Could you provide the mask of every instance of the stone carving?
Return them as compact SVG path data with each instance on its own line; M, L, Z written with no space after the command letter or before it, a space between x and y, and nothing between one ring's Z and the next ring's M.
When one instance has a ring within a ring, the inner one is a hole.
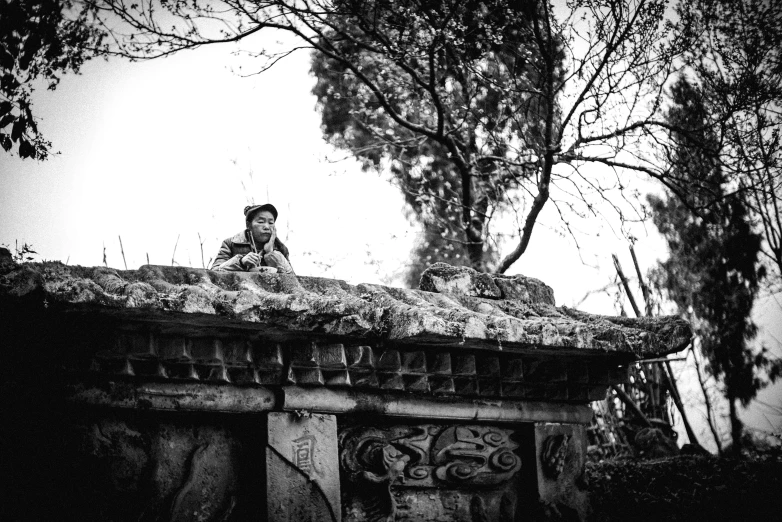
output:
M303 472L309 476L322 473L315 467L314 457L316 440L314 436L308 435L296 439L292 441L293 464Z
M346 430L340 435L341 461L343 468L354 480L359 478L373 482L396 482L415 487L470 486L495 486L509 480L521 467L521 460L515 452L519 445L511 439L512 431L495 427L458 425L454 426L421 425L417 426L403 426L384 429L372 428L355 428Z
M547 437L543 446L543 453L541 456L543 471L549 478L556 479L563 471L568 452L568 444L570 437L568 434L563 433Z
M267 520L276 522L309 520L341 522L339 475L337 455L337 425L335 416L318 414L298 415L291 413L268 413L267 422L266 470L266 488Z
M495 427L470 425L443 426L426 424L383 428L357 426L340 432L340 460L344 476L355 485L355 493L345 500L346 521L388 521L407 516L414 504L419 517L410 520L440 519L446 511L455 519L490 520L501 516L511 521L515 512L518 483L513 481L522 464L516 452L518 445L513 439L514 431Z
M537 423L535 427L535 447L538 464L537 469L537 483L540 506L548 520L588 520L589 508L588 493L585 486L584 475L586 456L586 429L584 425L549 423Z
M475 353L453 348L432 350L415 347L386 348L365 343L357 344L306 342L273 343L255 338L231 337L203 337L189 339L184 336L162 335L156 332L117 331L108 339L95 342L96 349L82 369L75 365L70 370L133 378L150 378L175 382L199 382L248 386L302 385L342 388L395 390L442 396L506 397L511 399L584 401L602 398L608 385L621 380L621 376L602 359L565 361L559 358L522 354Z

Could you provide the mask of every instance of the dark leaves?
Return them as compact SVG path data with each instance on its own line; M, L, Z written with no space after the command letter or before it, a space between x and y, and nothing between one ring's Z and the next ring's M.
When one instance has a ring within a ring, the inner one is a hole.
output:
M11 151L10 141L19 143L19 156L23 158L45 159L49 153L51 144L40 135L30 103L34 81L45 81L51 90L57 85L62 74L78 71L83 63L96 55L105 36L104 31L89 24L90 16L89 7L76 8L70 0L27 0L19 2L0 2L3 10L0 21L0 99L5 99L0 104L0 129L14 122L10 135L4 134L2 146L6 152ZM18 108L17 115L8 118L14 107Z
M23 133L25 129L24 119L19 119L14 122L12 129L11 135L11 139L15 142L19 140Z
M31 143L25 139L21 137L19 147L19 156L22 158L34 157L36 153L35 147Z

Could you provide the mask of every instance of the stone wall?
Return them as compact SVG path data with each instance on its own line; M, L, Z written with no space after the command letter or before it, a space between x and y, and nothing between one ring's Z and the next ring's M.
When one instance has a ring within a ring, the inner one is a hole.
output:
M2 429L2 458L12 485L1 518L12 520L62 519L136 521L185 520L343 520L347 521L410 520L585 520L590 510L583 483L585 428L591 417L588 401L602 397L607 386L623 380L626 366L639 356L655 356L680 349L691 333L688 325L674 318L639 320L594 316L555 306L552 291L541 282L519 276L509 278L438 265L425 274L419 291L284 275L216 273L197 269L148 266L126 272L49 263L20 265L0 258L0 337L3 341L2 389L8 418Z

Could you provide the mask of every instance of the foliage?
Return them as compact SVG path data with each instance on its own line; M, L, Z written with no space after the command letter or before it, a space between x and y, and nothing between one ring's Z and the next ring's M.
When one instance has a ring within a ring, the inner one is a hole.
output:
M774 290L782 288L782 192L782 37L782 3L766 0L698 0L682 3L677 7L683 29L692 32L693 47L683 57L690 75L699 84L709 115L704 119L720 146L717 157L725 178L730 181L730 190L738 193L747 211L757 223L764 240L761 246L761 253L770 272L769 280ZM693 146L701 146L693 139Z
M440 231L448 241L463 245L473 266L484 270L493 260L489 246L509 238L516 244L494 268L502 274L527 250L536 222L549 202L562 217L570 210L583 217L601 216L596 203L605 201L621 220L645 218L644 209L636 205L629 214L623 199L633 202L635 193L623 177L628 169L667 183L666 173L648 150L663 128L659 116L664 86L687 42L671 32L672 25L666 22L666 0L576 0L560 7L538 0L510 4L497 0L422 0L260 1L240 0L175 2L146 0L131 4L117 0L102 0L94 4L95 14L112 28L118 43L112 52L135 58L153 58L209 44L246 41L259 31L282 30L298 38L298 48L310 48L317 54L313 67L321 81L316 89L324 112L325 133L338 145L354 151L368 166L393 168L413 210L431 231ZM508 208L521 214L516 232L490 237L488 224L493 214ZM291 48L275 55L264 48L256 53L261 71L296 49ZM589 162L609 169L583 169Z
M6 249L11 260L12 260L16 263L20 263L34 261L35 259L34 255L39 254L34 250L32 245L25 243L20 247L17 240L14 245L13 251L11 251L8 245L0 245L0 248Z
M735 448L739 446L742 428L736 412L736 400L745 406L767 382L759 372L768 370L768 378L773 381L779 375L780 365L771 361L765 348L754 354L746 343L756 335L756 327L749 318L753 303L765 271L757 265L762 237L754 232L743 200L738 193L728 191L728 179L719 160L721 143L706 122L709 113L700 90L682 78L672 88L673 104L666 115L672 127L682 131L671 131L670 139L673 144L670 159L672 172L681 180L690 180L690 191L684 199L669 196L666 200L650 197L654 213L654 222L668 243L670 258L659 266L653 277L683 312L690 314L701 342L701 348L708 361L707 370L722 381L731 412L732 436Z
M0 2L0 113L0 145L8 153L17 143L20 158L46 159L51 152L51 143L44 138L39 129L31 108L31 96L36 82L43 81L51 91L56 88L62 74L69 72L77 73L85 61L95 56L106 34L98 27L89 25L87 11L76 12L71 0L36 0L6 1Z
M412 211L424 226L424 238L414 252L414 259L431 263L439 261L485 269L487 262L497 261L488 246L485 232L496 210L508 204L509 192L530 176L531 168L506 173L497 166L503 157L518 157L523 149L520 138L539 148L543 145L540 131L545 110L531 91L540 83L541 57L530 44L533 38L529 17L534 15L532 1L516 12L500 2L469 1L454 5L450 11L426 13L415 9L416 2L404 2L402 12L380 11L387 17L377 24L383 32L382 40L394 40L392 51L378 52L375 48L356 44L361 38L360 29L341 27L352 39L335 39L341 55L360 65L363 74L379 87L396 112L409 121L434 129L441 123L464 156L474 158L468 177L453 163L447 143L422 136L392 118L371 91L342 61L314 52L312 70L318 81L313 91L320 103L324 135L336 146L352 151L369 168L389 168ZM420 80L427 77L436 87L427 90ZM417 279L415 268L409 278ZM410 59L398 58L404 52Z
M778 493L782 483L782 455L777 452L757 458L743 459L688 455L650 461L638 461L630 459L610 460L599 463L586 463L586 475L593 511L590 520L597 522L626 522L691 521L730 522L738 520L774 520L782 508L782 498Z

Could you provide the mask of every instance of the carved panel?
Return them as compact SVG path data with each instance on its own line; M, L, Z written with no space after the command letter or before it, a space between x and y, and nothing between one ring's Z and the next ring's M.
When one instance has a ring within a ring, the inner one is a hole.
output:
M453 347L424 348L414 347L380 347L367 344L355 345L309 341L279 343L265 341L256 336L206 337L188 337L133 330L112 332L107 338L92 340L93 357L80 369L116 376L251 386L299 385L401 391L440 396L499 397L514 399L587 402L604 396L606 386L618 378L610 364L602 360L586 364L582 361L566 362L556 358L525 354L468 351Z
M344 470L354 479L376 482L387 481L413 487L472 486L495 486L509 480L522 466L521 460L515 451L519 446L512 438L513 431L495 427L464 425L453 426L420 425L416 426L399 426L385 429L357 427L343 431L340 436L340 459Z
M582 425L547 423L540 423L535 425L535 444L536 450L538 494L545 512L562 514L565 518L582 521L588 519L589 505L588 494L584 480L586 453L586 428Z

